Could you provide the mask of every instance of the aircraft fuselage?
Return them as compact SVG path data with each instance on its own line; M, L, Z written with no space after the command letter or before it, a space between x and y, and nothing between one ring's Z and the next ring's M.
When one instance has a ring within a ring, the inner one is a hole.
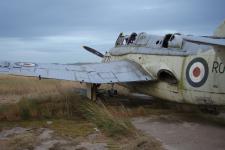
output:
M219 56L212 47L208 47L208 50L204 50L204 52L198 52L193 55L172 55L150 54L146 54L130 53L119 55L110 55L110 60L130 60L135 62L139 64L149 74L158 79L155 81L145 82L139 83L141 82L134 83L124 84L125 86L134 91L157 97L163 99L177 102L182 103L199 104L216 105L225 105L225 68L224 64L221 60L221 55ZM171 74L177 79L177 83L171 82L165 78L169 77L165 74L158 74L164 71ZM121 50L124 48L120 48Z

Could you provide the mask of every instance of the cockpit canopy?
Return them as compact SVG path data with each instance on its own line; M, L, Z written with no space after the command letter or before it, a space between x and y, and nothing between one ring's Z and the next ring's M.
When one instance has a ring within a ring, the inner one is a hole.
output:
M133 33L130 35L124 35L121 32L115 44L115 47L129 46L140 47L157 48L174 48L181 49L183 44L183 40L181 36L182 35L178 33L172 34L167 34L164 36L151 35L144 32L138 33L140 34Z

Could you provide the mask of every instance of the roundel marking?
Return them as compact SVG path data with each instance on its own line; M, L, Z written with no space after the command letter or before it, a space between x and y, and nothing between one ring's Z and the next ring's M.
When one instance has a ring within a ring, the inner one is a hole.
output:
M194 77L198 77L201 73L201 71L199 67L195 67L197 68L194 68L193 73Z
M186 78L189 84L194 87L199 87L203 85L206 81L208 77L208 65L205 59L199 57L194 59L188 64L186 71Z

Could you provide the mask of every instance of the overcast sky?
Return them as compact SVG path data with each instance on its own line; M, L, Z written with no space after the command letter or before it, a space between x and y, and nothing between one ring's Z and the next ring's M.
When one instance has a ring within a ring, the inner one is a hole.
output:
M26 61L43 62L58 62L62 63L83 62L89 62L100 61L97 57L87 52L81 48L83 44L97 49L103 53L113 47L115 40L120 32L129 33L134 32L146 32L154 34L163 34L169 32L178 32L187 34L204 35L211 35L216 27L225 19L225 0L0 0L0 60Z

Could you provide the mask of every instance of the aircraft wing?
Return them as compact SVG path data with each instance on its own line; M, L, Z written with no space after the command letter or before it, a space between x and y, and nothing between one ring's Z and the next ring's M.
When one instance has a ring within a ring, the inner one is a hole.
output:
M16 62L4 62L0 63L0 73L17 75L28 76L47 78L66 80L77 81L88 83L113 83L126 82L149 81L153 79L148 73L144 71L140 65L134 62L128 61L112 61L114 62L103 63L83 64L79 65L57 64L46 64L38 63Z
M214 46L225 47L225 38L213 37L205 37L189 36L182 36L184 40L194 43L198 44L202 44Z

